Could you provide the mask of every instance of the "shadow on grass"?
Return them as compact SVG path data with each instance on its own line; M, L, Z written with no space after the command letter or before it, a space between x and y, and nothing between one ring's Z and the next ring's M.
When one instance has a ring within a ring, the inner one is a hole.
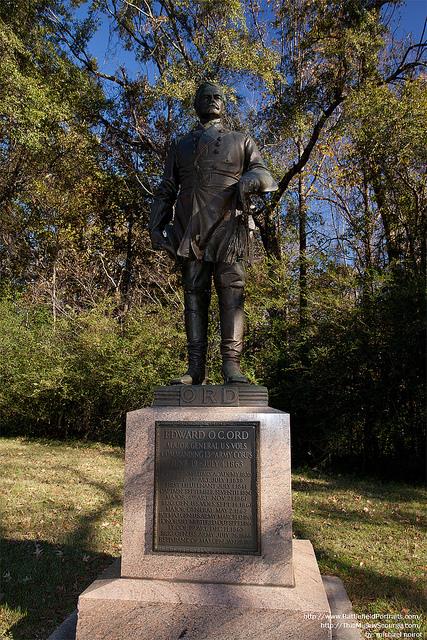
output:
M386 503L391 506L382 513L376 513L376 505L368 514L348 506L345 512L330 502L311 506L315 511L314 519L317 523L320 517L342 524L369 526L373 526L379 529L388 523L396 523L402 526L411 526L424 533L426 527L425 520L404 509L402 503L416 501L423 503L425 494L423 488L415 486L381 482L374 479L360 479L349 476L331 477L304 469L294 474L304 473L305 478L298 477L293 480L292 490L304 494L332 496L337 492L350 491L356 495L360 495L363 501L370 499ZM296 517L294 527L297 537L312 539L322 573L328 573L339 576L345 583L350 599L356 599L360 602L368 603L376 600L395 601L410 609L416 607L422 610L426 606L422 587L412 580L410 575L403 577L384 574L365 566L360 566L337 557L328 549L322 545L318 529L302 524ZM396 509L391 508L396 502Z
M304 494L326 494L332 497L336 492L351 491L362 498L360 509L355 509L348 506L345 511L331 502L321 505L311 505L315 513L328 519L337 520L350 523L366 525L366 524L383 526L392 522L402 525L410 525L422 531L427 531L427 519L399 507L402 502L418 501L423 504L425 499L425 493L423 489L405 485L397 486L393 484L380 484L373 481L357 480L346 477L337 479L321 476L322 483L303 479L292 479L292 491ZM378 512L376 505L372 505L368 512L363 512L362 507L368 499L376 500L382 502L387 502L390 507L386 511ZM397 504L396 508L392 508L393 503Z
M427 612L425 597L422 587L416 584L409 578L403 578L378 572L366 567L360 567L354 564L335 557L319 544L315 544L315 551L320 567L321 573L337 576L343 580L348 594L351 601L357 600L366 604L376 601L382 600L389 603L394 602L408 609L412 612L416 609ZM298 528L298 537L310 537L302 532L302 528Z
M75 529L67 535L63 544L56 544L43 540L15 540L3 538L1 542L2 571L3 575L2 587L4 592L3 603L12 610L21 612L22 616L8 631L13 640L45 640L60 623L75 609L78 597L103 569L107 567L114 559L112 555L93 551L93 538L100 521L111 508L121 505L122 501L121 491L116 491L87 477L76 469L61 465L55 468L73 474L76 482L80 482L106 494L107 498L99 508L81 516ZM65 538L58 527L58 538Z
M319 542L319 531L313 527L304 525L296 518L294 522L294 533L297 538L309 539L313 544L321 573L339 576L343 580L350 599L366 604L379 600L400 603L402 607L412 610L416 608L423 611L427 611L424 590L421 585L413 581L410 576L404 578L379 572L366 566L359 566L353 561L348 562L337 556ZM353 514L348 519L348 513L331 514L328 504L324 511L324 517L338 517L344 521L348 520L361 523L361 516ZM381 526L381 522L377 522L377 526ZM323 510L319 508L318 515ZM369 525L373 521L369 519Z
M82 549L67 545L54 545L43 540L33 541L21 541L5 539L1 544L3 579L2 584L4 595L2 604L6 605L11 609L21 611L22 617L8 630L13 640L45 640L56 627L75 609L78 596L114 558L107 554L89 552L85 553ZM34 554L41 551L38 557Z
M360 510L347 509L344 511L332 504L328 504L324 506L313 505L313 514L331 521L344 522L350 524L364 526L368 525L373 526L386 526L393 522L405 526L411 526L425 532L427 529L427 523L411 513L404 512L400 510L396 512L389 511L385 514L375 515L375 507L367 513Z
M330 477L325 474L317 475L311 470L305 469L293 471L295 475L303 474L308 477L305 479L295 478L292 482L292 490L307 493L320 493L333 494L334 491L346 491L350 490L357 494L362 495L368 499L374 499L382 501L399 503L417 501L424 502L425 498L425 488L417 485L413 485L389 482L382 482L376 479L362 479L352 476Z
M124 448L123 444L117 443L112 443L108 441L96 440L88 440L73 438L62 440L56 440L48 437L26 436L12 436L2 436L2 439L16 440L17 437L25 444L38 444L50 447L57 447L61 449L68 447L76 449L99 449L100 446L103 451L103 455L107 455L119 460L124 460ZM106 450L107 446L110 449Z
M62 465L56 467L70 474L74 475L76 482L90 486L97 491L107 494L108 498L97 510L82 515L78 526L72 533L67 536L67 542L72 546L78 546L83 543L87 547L91 540L94 529L99 521L113 508L123 505L123 490L114 490L102 483L89 478L81 472L69 466Z

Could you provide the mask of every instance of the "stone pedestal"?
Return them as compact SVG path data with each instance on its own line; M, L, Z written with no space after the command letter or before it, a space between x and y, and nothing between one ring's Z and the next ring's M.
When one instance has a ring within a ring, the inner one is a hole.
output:
M222 387L171 387L158 390L153 407L128 413L126 439L124 517L121 577L96 581L80 596L77 640L173 640L241 640L260 638L264 640L328 640L331 634L326 624L330 609L311 544L307 541L292 541L292 526L289 416L267 406L267 391L262 387L229 385Z

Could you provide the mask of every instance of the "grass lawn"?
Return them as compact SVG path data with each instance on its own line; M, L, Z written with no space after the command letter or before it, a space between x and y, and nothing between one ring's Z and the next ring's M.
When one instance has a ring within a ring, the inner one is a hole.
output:
M76 606L78 595L114 557L120 555L122 504L123 450L106 445L1 439L0 444L3 500L1 570L0 638L19 640L45 640L53 630ZM344 476L329 476L311 471L297 471L293 477L294 529L296 537L309 538L314 545L322 574L338 575L343 580L357 613L422 615L427 555L425 504L426 493L423 489L402 484L393 484ZM371 638L385 638L384 631L392 632L393 628L379 627Z

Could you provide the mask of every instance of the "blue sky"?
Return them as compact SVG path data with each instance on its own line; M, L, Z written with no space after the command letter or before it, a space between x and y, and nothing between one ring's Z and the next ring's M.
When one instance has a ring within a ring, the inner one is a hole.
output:
M105 16L101 18L99 29L90 42L90 54L97 58L100 70L106 73L114 73L119 66L125 66L131 77L142 71L146 72L135 59L132 53L124 49L116 37L109 34L108 21ZM403 5L393 10L393 14L388 6L385 10L385 18L390 21L391 29L397 39L404 39L411 36L415 42L421 35L424 21L427 14L427 0L408 0ZM78 15L85 15L85 9L84 4L78 11Z

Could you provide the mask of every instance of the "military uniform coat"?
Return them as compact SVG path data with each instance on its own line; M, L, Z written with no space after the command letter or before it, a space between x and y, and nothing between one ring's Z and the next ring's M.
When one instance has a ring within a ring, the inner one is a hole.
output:
M248 218L239 210L237 185L242 175L248 174L258 185L257 192L273 191L278 187L264 164L254 141L249 135L227 129L218 121L207 126L201 125L173 143L167 157L163 178L157 190L151 211L150 230L153 237L162 233L165 239L163 244L174 255L182 258L231 263L247 258L249 246Z

